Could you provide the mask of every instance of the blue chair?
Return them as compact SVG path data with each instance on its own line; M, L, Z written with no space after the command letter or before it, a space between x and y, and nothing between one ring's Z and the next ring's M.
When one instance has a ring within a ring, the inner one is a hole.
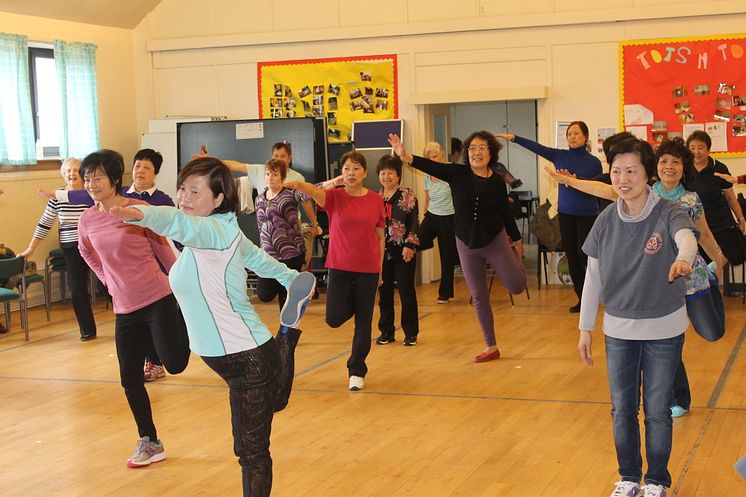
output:
M15 276L21 275L21 280L18 292L7 288L0 288L0 302L4 302L4 310L7 324L7 328L10 332L11 326L11 321L10 302L18 299L20 306L21 324L24 330L25 336L25 341L29 341L28 320L27 309L28 309L26 285L26 278L24 274L25 264L24 258L20 257L16 257L11 259L0 259L0 280L6 280Z

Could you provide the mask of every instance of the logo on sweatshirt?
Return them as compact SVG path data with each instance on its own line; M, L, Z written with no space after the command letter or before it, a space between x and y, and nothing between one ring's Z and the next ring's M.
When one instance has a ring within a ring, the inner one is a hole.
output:
M652 234L648 241L646 243L644 250L645 253L649 255L653 255L657 253L662 249L663 243L663 239L661 235L657 232Z

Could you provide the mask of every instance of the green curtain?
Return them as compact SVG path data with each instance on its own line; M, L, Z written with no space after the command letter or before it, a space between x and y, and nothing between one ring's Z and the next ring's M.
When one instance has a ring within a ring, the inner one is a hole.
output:
M6 33L0 33L0 164L15 165L36 164L34 130L28 70L28 44L26 36Z
M62 115L60 153L60 157L83 157L100 148L97 91L96 64L95 57L96 45L85 43L54 40L54 54L60 92L61 111Z

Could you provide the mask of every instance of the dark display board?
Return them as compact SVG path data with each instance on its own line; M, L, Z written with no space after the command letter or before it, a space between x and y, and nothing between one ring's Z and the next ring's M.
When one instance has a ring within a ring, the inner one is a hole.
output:
M298 118L296 119L261 119L178 123L177 131L178 169L189 162L193 153L197 153L203 144L207 145L209 155L223 159L235 160L244 163L263 164L271 157L272 145L278 142L286 141L290 143L292 148L292 168L301 173L307 181L316 183L328 179L327 149L325 123L324 119Z

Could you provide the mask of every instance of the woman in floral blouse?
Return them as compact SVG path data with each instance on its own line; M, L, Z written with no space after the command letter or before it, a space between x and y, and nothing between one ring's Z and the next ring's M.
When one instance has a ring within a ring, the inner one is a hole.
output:
M385 249L382 266L382 283L379 289L379 304L380 316L378 326L381 334L375 342L380 345L387 344L395 341L394 288L395 281L401 300L401 326L405 335L404 346L415 346L419 330L418 319L418 308L415 288L416 250L419 245L418 203L414 193L411 189L400 186L402 167L401 159L386 154L378 162L376 171L383 189L378 192L383 197L386 223L385 232Z

